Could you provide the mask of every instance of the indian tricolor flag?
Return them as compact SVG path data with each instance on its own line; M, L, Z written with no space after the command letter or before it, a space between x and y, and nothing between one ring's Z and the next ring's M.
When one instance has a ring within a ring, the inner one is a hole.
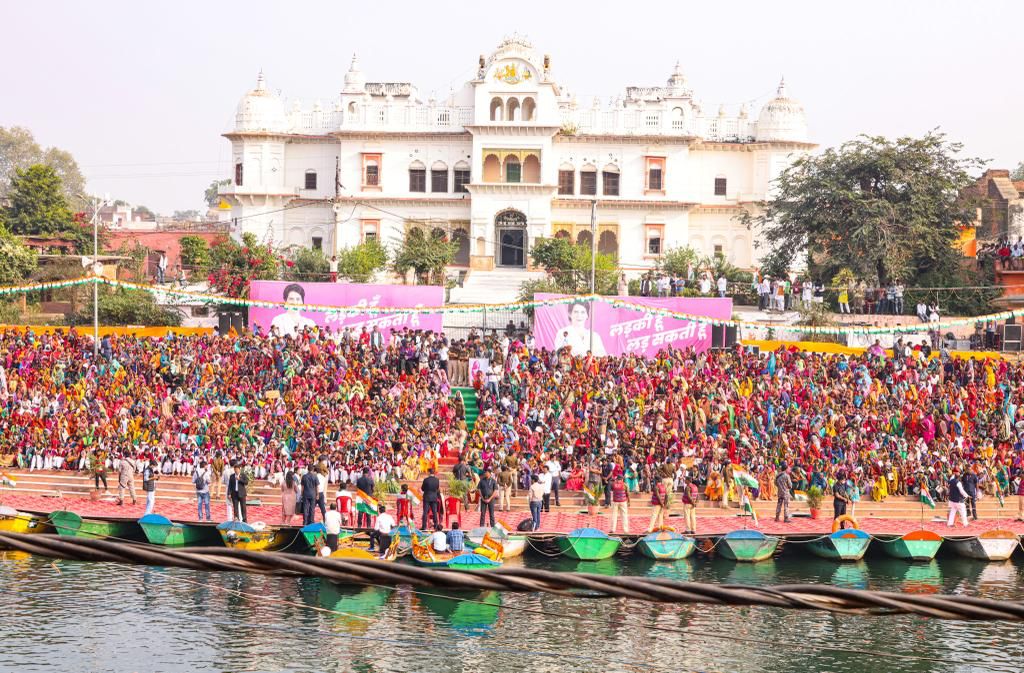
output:
M16 481L9 474L4 472L5 473L0 473L0 485L3 485L12 487L16 487Z
M920 502L923 504L928 506L933 509L936 507L936 503L931 496L927 488L923 487L920 490Z
M736 484L742 486L749 488L757 488L759 484L757 479L740 465L732 464L733 478Z
M356 489L355 503L356 511L373 516L379 515L378 501L360 489Z
M408 498L412 505L419 505L422 501L422 494L420 490L416 487L412 485L409 485L407 494Z

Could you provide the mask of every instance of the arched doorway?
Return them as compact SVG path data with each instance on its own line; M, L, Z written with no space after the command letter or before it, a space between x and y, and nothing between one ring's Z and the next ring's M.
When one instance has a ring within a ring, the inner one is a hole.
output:
M526 268L527 235L526 229L527 219L524 213L514 209L506 209L498 213L495 217L496 247L496 265L505 267Z
M605 230L599 235L598 242L598 253L606 254L617 258L618 254L618 245L616 233L611 230Z

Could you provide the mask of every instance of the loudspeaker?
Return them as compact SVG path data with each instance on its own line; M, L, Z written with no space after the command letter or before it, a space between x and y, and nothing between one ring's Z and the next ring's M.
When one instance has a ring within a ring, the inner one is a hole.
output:
M737 326L725 326L724 347L730 348L736 345L737 341Z

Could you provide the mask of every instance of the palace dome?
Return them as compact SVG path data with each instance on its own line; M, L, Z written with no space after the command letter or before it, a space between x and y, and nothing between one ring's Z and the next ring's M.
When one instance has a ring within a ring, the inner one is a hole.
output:
M763 106L758 117L756 141L807 142L807 126L804 108L800 102L787 96L784 78L779 85L776 96Z
M266 88L265 78L260 71L255 88L244 95L237 106L235 131L259 131L282 132L287 131L289 126L283 102L275 95Z

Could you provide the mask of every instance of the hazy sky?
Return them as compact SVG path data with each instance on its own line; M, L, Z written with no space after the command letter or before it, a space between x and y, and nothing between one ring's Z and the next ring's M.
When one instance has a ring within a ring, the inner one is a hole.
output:
M164 212L201 207L203 190L214 177L229 177L229 142L219 136L232 125L236 104L263 68L270 87L288 97L333 102L355 51L368 81L411 81L425 96L434 90L440 98L473 76L479 53L490 53L507 33L526 34L540 53L551 53L555 77L588 104L594 94L606 101L629 85L663 85L678 59L705 111L714 113L719 105L751 101L753 115L785 74L790 95L805 104L813 141L829 147L861 133L889 135L920 134L936 126L963 143L968 154L992 160L991 167L1012 167L1024 158L1024 90L1019 79L1024 4L1021 0L957 2L866 1L850 2L559 2L374 2L175 2L0 1L0 126L22 125L31 129L40 143L70 150L80 163L92 189Z

